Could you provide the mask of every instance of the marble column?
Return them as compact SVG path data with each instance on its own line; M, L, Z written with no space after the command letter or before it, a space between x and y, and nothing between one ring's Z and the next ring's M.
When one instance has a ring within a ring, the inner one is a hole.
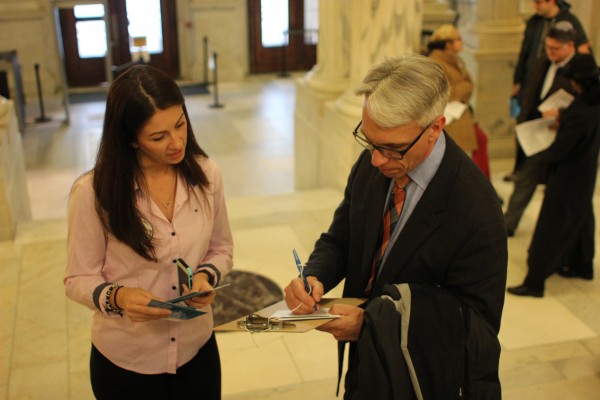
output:
M439 26L445 24L452 24L456 18L456 12L450 8L447 0L424 0L423 5L423 29L434 31Z
M31 219L31 212L26 178L25 163L22 146L21 133L18 126L16 113L13 101L7 101L0 97L0 241L14 239L17 228L17 224Z
M320 0L319 5L319 39L317 47L317 63L304 77L296 81L295 143L295 188L300 189L316 188L319 177L319 165L321 157L326 155L321 150L319 135L324 131L321 129L325 103L340 96L348 85L350 65L349 43L346 39L351 29L346 18L341 17L344 13L344 0Z
M337 109L349 116L360 115L362 107L362 99L354 94L354 89L362 80L370 66L382 61L387 57L403 54L419 52L420 46L420 39L422 27L423 9L423 0L393 1L395 0L369 1L353 0L353 6L349 13L352 29L350 38L352 59L350 74L350 86L343 95L336 103Z
M330 4L320 9L319 23L320 27L319 47L324 46L324 51L318 53L318 64L313 73L312 82L310 72L307 78L311 83L305 87L313 93L308 93L300 89L296 104L296 189L324 187L344 188L351 167L361 149L353 140L351 132L360 119L363 99L354 94L354 89L362 79L370 67L387 57L419 51L423 9L423 0L396 1L392 0L329 0ZM336 82L344 81L345 85L336 86L337 96L323 96L324 86L319 86L319 74L322 69L339 78ZM325 24L338 25L330 30L322 31ZM310 166L304 163L309 156ZM314 149L310 156L306 149ZM339 66L329 69L329 64ZM312 121L310 125L303 121ZM312 105L312 113L308 114Z
M330 94L336 96L346 88L348 79L349 71L349 43L345 40L351 28L340 16L344 11L343 0L320 0L319 5L319 42L317 48L317 63L305 77L304 82L314 91L325 95Z
M186 73L191 73L192 80L203 81L203 76L205 69L203 54L204 38L208 38L208 48L209 56L215 51L218 55L218 78L220 82L237 81L244 80L248 72L248 26L240 21L248 21L247 2L243 0L188 0L187 6L191 15L186 16L186 20L179 25L179 29L192 36L181 42L193 53L185 55L184 66L192 65L191 72L188 67ZM208 80L213 80L211 75Z
M462 31L462 35L464 42L464 49L461 54L476 84L475 89L471 102L475 110L476 118L489 137L488 148L490 157L509 157L514 155L514 121L509 114L509 102L513 73L521 43L524 26L520 11L520 0L480 0L477 4L476 9L471 18Z

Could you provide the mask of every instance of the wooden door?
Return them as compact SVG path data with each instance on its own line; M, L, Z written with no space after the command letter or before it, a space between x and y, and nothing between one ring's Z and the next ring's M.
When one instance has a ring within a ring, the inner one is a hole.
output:
M251 62L250 69L252 73L274 72L308 70L316 63L316 46L318 39L318 0L249 0Z
M179 71L175 0L155 0L142 3L138 0L108 0L108 10L105 10L102 4L88 4L71 8L60 9L59 13L68 87L95 86L107 81L105 61L107 34L110 38L113 67L113 77L117 76L119 71L132 63L132 49L139 50L133 47L131 32L145 20L155 20L157 23L150 34L153 39L154 49L149 48L150 58L149 64L162 70L172 78L178 78ZM108 14L109 28L106 27L104 13ZM141 9L146 4L147 9Z

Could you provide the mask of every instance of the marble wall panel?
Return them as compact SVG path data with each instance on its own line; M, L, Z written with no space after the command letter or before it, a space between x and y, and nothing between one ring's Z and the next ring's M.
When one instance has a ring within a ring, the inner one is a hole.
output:
M208 37L209 55L216 51L218 55L218 77L220 81L240 81L248 74L248 21L246 2L241 0L232 0L216 1L198 0L191 3L193 29L194 43L196 43L194 68L192 75L194 79L200 80L199 72L204 71L201 43L203 43L204 37Z

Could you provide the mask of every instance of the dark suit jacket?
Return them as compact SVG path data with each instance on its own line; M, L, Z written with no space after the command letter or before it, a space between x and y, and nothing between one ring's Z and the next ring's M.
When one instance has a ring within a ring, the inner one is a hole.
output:
M546 75L551 63L545 55L538 58L535 63L533 69L533 73L530 79L531 80L529 85L522 95L521 112L516 121L520 123L541 117L541 113L536 108L548 97L560 89L563 89L575 96L575 93L570 80L564 76L564 68L558 68L553 82L545 97L540 100L540 94Z
M559 268L565 266L577 268L586 264L591 268L595 247L594 215L592 202L598 168L598 157L600 146L600 104L589 104L579 97L560 115L560 124L555 141L543 154L549 161L548 181L542 205L530 247L528 263L530 271L528 277L535 276L539 284L543 286L543 280Z
M545 55L537 59L533 67L533 72L530 78L530 82L522 94L521 105L521 112L517 119L517 123L520 123L543 117L537 107L547 98L560 89L564 89L569 93L575 95L575 93L570 80L564 76L564 68L559 68L556 73L555 77L551 86L544 98L540 100L540 95L546 75L551 63ZM526 156L517 141L516 154L516 167L518 168ZM545 181L545 176L541 176L540 181Z
M496 193L488 181L464 152L445 134L447 144L441 165L414 210L390 252L379 277L374 284L371 297L379 296L385 283L418 283L438 285L449 291L495 332L499 331L504 298L507 264L507 240L503 216ZM351 171L343 200L336 210L329 230L321 235L307 263L306 274L317 276L327 292L345 278L344 297L366 297L365 292L382 222L381 214L390 180L370 164L371 154L366 150L361 155ZM348 376L357 367L350 362Z
M516 68L515 67L513 82L521 84L523 90L528 83L527 82L536 76L532 72L535 61L538 56L537 50L540 45L543 47L545 39L543 36L544 30L544 25L547 20L552 25L562 21L567 21L572 24L577 34L575 41L575 47L588 42L585 31L578 18L569 11L569 7L561 7L561 10L557 16L549 21L536 13L526 21L526 27Z

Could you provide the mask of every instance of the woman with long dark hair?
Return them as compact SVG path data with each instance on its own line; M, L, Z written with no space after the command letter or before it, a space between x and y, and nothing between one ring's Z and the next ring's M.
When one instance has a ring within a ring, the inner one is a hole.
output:
M221 380L219 354L212 329L213 323L210 305L215 296L214 292L186 300L186 304L207 313L189 320L174 320L169 310L148 306L151 300L165 301L189 292L209 291L231 270L233 247L220 173L216 165L199 146L194 136L183 96L174 81L152 66L133 66L113 81L108 94L102 136L94 168L76 181L71 191L68 214L68 261L64 280L68 297L94 310L90 369L93 392L98 399L132 398L172 399L191 396L204 399L219 399ZM182 259L189 269L181 268Z
M557 109L543 114L546 116L553 115L558 117L559 125L555 141L543 154L550 163L544 198L529 250L528 263L528 273L522 285L508 288L509 293L522 296L543 297L545 279L555 272L563 276L592 280L594 275L593 263L595 248L595 223L592 203L598 168L598 159L600 147L600 72L592 56L587 54L576 54L565 69L564 76L570 79L577 96L569 107L559 113Z

